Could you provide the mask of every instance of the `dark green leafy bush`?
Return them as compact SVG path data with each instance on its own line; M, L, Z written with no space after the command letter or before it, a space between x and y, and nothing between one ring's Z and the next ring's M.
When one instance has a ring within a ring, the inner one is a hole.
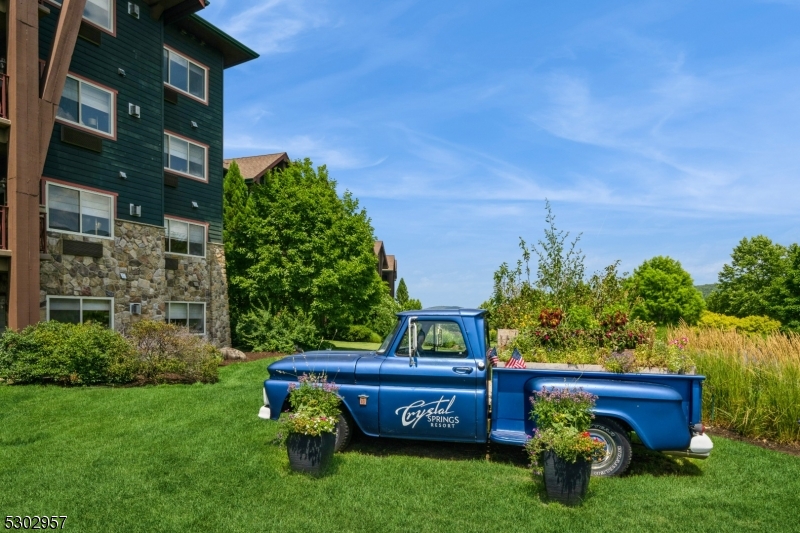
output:
M364 342L379 343L383 340L379 335L366 326L355 325L349 327L345 335L343 335L343 340L354 342Z
M303 349L316 348L321 345L321 339L310 315L300 311L291 311L286 309L273 313L270 308L254 307L241 315L236 327L237 338L245 347L255 351L276 352L288 354L297 352L297 348Z
M131 381L135 375L136 365L135 352L122 336L115 332L96 324L83 324L77 325L54 322L44 322L25 328L22 332L6 331L0 338L0 377L15 383L44 383L53 382L67 384L123 383Z

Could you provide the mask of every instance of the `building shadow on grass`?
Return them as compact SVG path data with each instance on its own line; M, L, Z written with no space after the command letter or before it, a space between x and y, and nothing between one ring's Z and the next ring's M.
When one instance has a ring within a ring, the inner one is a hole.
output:
M495 444L473 444L369 437L357 432L345 453L357 453L379 457L394 456L416 457L455 461L488 460L492 462L508 464L522 468L529 468L530 461L524 449L518 446ZM689 459L671 457L647 449L643 446L635 445L633 449L634 454L629 468L625 476L649 475L654 476L702 476L702 470Z

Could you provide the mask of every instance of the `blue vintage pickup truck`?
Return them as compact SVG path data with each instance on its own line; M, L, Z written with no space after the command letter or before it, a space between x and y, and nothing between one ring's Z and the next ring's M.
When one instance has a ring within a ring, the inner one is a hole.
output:
M569 370L493 368L486 358L490 331L483 310L455 308L433 308L424 310L400 313L394 330L376 351L316 351L292 355L268 366L269 378L264 383L264 404L259 413L260 418L276 420L288 408L288 386L304 373L324 373L339 385L344 407L337 434L337 449L344 449L356 427L368 436L444 441L523 445L533 433L534 424L530 417L532 392L544 388L581 388L598 396L591 434L606 445L605 459L593 463L593 475L608 476L618 475L626 470L631 460L631 433L635 434L647 448L675 455L697 458L708 458L713 446L701 422L701 409L703 376L666 374L623 374Z

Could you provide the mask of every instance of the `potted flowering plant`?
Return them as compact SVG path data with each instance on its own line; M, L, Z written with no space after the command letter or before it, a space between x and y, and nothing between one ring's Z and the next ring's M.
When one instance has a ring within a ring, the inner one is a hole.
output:
M338 418L341 412L340 407L341 400L337 393L338 388L333 382L327 382L324 374L304 374L298 378L298 383L289 384L289 402L293 412L282 416L282 429L278 437L285 442L289 459L289 465L292 470L318 476L324 473L328 466L334 453Z
M605 445L593 439L588 431L594 417L591 411L598 397L580 389L543 388L531 397L532 405L531 418L536 424L533 437L527 442L526 447L531 459L534 473L538 475L543 473L546 491L550 498L568 505L573 505L582 502L588 488L592 460L600 460L605 452Z

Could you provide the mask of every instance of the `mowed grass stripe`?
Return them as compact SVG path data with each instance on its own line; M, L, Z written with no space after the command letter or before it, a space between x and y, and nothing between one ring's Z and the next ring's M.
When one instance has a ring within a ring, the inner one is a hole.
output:
M549 503L514 449L493 450L493 460L483 460L485 446L412 443L359 438L349 452L337 455L330 476L317 480L289 472L285 451L271 444L277 427L256 417L268 359L222 367L220 384L207 385L106 388L0 387L0 515L68 514L67 531L172 531L184 529L203 531L643 531L793 531L796 526L796 504L800 486L800 459L717 437L713 457L707 461L674 460L636 448L631 474L619 479L592 479L589 498L581 508L572 509Z

